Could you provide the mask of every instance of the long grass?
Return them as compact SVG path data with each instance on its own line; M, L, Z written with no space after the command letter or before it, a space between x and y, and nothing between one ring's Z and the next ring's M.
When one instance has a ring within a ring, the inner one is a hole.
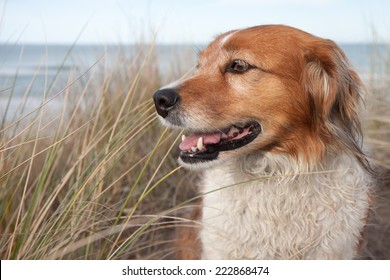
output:
M118 50L117 59L113 64L102 57L82 73L72 72L65 87L57 93L52 90L57 77L43 89L41 104L35 109L29 108L28 103L31 97L31 86L26 89L19 107L19 113L10 119L9 105L14 97L14 85L9 91L7 105L2 118L0 149L1 172L0 177L0 255L2 259L103 259L138 258L172 258L174 253L170 235L178 217L172 214L186 198L177 192L180 187L187 185L187 194L194 191L191 175L186 174L186 179L172 180L171 175L178 173L181 178L184 174L177 166L172 150L179 134L162 128L157 122L150 94L161 84L156 61L158 60L154 46L138 46L136 53L129 57L125 48ZM55 101L60 107L53 110L52 105ZM156 254L158 246L160 253Z
M365 234L365 248L363 258L372 259L390 259L390 78L390 55L389 57L390 46L381 44L374 40L371 52L371 66L370 73L367 83L366 111L364 115L365 127L364 132L371 163L383 169L384 173L380 181L376 184L372 199L372 210L369 216Z
M177 166L176 159L177 155L176 148L180 132L162 128L157 121L151 97L153 92L166 81L173 80L185 72L185 60L172 57L172 70L160 74L158 53L155 45L141 45L131 52L124 46L118 49L115 61L111 61L105 56L98 58L81 73L76 69L70 72L65 87L56 91L55 86L59 81L59 74L50 82L49 78L42 91L42 99L36 108L30 108L31 92L36 80L35 76L25 91L17 109L12 115L8 107L14 97L15 85L1 90L7 104L1 118L0 137L0 254L2 259L167 259L175 257L175 229L182 226L192 226L180 215L196 196L196 174L189 173ZM373 147L372 161L384 167L390 167L390 102L388 93L390 85L388 81L380 84L373 82L369 85L366 122L367 143ZM372 220L373 227L368 227L370 243L366 251L366 258L390 258L389 251L390 245L386 237L390 231L390 197L390 190L383 188L381 195L382 199ZM71 54L71 47L58 71L60 71Z

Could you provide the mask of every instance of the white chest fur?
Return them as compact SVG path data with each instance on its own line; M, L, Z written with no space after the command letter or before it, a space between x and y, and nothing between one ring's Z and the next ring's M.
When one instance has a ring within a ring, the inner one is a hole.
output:
M339 156L320 169L303 174L298 165L281 156L248 158L239 161L227 163L206 171L201 191L205 193L202 222L203 226L201 234L202 246L202 258L207 259L352 259L356 254L361 232L364 226L368 208L369 190L367 177L355 161L346 156Z

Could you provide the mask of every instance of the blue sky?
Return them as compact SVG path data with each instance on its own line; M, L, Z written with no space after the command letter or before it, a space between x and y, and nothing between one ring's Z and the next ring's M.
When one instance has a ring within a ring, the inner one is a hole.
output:
M143 40L150 40L155 32L159 43L202 43L210 41L214 36L227 30L262 24L285 24L294 26L319 36L329 38L341 43L354 42L372 42L375 33L381 41L390 41L390 1L382 0L242 0L81 0L0 0L1 23L0 30L0 42L43 43L73 43L81 32L78 43L131 43Z

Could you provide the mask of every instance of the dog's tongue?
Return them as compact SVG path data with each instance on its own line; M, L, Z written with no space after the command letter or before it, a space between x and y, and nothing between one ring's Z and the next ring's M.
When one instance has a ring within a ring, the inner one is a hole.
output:
M221 141L221 132L213 132L211 133L193 133L185 138L184 141L181 142L179 146L180 150L185 151L187 151L191 149L191 147L196 147L198 142L198 140L201 136L203 139L203 143L204 145L211 144L215 144Z

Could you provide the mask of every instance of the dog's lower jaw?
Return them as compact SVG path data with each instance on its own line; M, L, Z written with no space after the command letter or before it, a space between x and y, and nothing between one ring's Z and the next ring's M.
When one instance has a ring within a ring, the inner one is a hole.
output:
M219 152L219 153L218 157L212 160L198 161L200 162L192 163L188 163L184 161L179 157L177 161L179 165L187 169L192 170L198 170L196 171L206 170L212 168L218 168L218 166L235 164L239 162L241 162L248 156L245 154L240 156L237 152L238 151L225 151L223 152Z
M369 183L367 177L356 161L345 155L340 155L325 164L324 169L310 174L294 174L296 163L287 157L266 154L258 161L257 174L244 172L239 161L230 161L206 170L201 191L204 195L201 239L202 240L202 259L351 259L356 257L360 235L365 223L369 202ZM253 181L255 175L259 179Z
M215 160L196 162L198 163L188 163L184 162L179 156L178 160L178 164L183 167L190 170L204 170L215 167L215 166L222 165L224 162L224 160L220 158L214 159Z

